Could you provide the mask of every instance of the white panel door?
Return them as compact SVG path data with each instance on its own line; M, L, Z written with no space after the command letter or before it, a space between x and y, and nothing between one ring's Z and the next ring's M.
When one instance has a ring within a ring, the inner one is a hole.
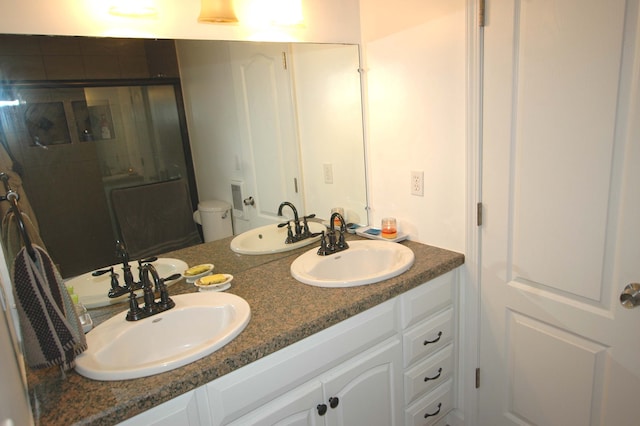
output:
M393 340L368 353L354 357L323 377L325 402L329 407L326 414L326 424L337 426L400 426L402 422L402 378L400 370L402 354L400 340Z
M317 411L317 407L323 398L321 381L312 380L291 391L288 392L251 412L228 424L228 426L243 426L247 425L258 426L325 426L324 418L318 415Z
M242 198L253 197L254 205L244 209L246 214L242 219L249 221L248 229L281 221L277 214L278 208L281 202L288 201L294 204L301 215L305 211L302 205L299 148L291 79L284 55L289 53L287 44L269 43L237 43L230 46L231 64L237 100L243 158L242 170L245 177L245 193ZM290 209L285 209L286 214L292 217Z
M626 284L640 281L640 49L638 0L487 0L484 54L482 200L484 207L484 223L481 229L481 307L479 425L640 425L637 404L640 392L640 308L624 309L618 299Z

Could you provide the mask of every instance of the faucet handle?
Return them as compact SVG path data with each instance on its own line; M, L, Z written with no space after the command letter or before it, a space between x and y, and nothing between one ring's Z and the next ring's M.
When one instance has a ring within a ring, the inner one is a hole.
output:
M303 228L301 237L302 239L307 238L312 236L309 228L307 220L310 219L315 218L316 214L310 214L312 215L303 216L302 221L303 219Z
M142 266L142 264L147 263L151 263L156 261L157 259L158 261L158 257L154 256L146 259L144 259L138 260L139 267L140 266Z
M165 283L165 281L179 278L182 275L178 274L174 274L166 278L162 278L159 280L160 294L160 299L158 303L159 307L163 310L167 310L172 308L175 306L175 302L169 297L168 289Z
M127 251L126 245L124 242L120 240L116 240L116 248L115 246L116 252L115 251L116 257L121 258L124 263L125 261L125 263L129 261L129 255Z
M163 278L163 282L176 280L177 279L181 278L183 276L179 273L175 273L177 274L173 274L167 277Z
M325 231L321 231L321 238L320 247L317 252L318 255L323 256L329 254L329 250L327 246Z
M100 270L93 271L91 275L95 277L100 276L106 273L113 273L113 267L111 267L106 269Z
M339 234L338 243L337 241L336 247L340 250L344 250L348 248L350 248L345 240L344 229L345 231L344 225L343 225Z
M129 297L129 311L127 312L126 319L128 321L134 321L142 318L141 314L143 312L138 303L136 294L131 290Z
M121 296L129 292L130 290L126 288L119 286L116 289L112 288L109 290L108 295L109 298L116 298Z
M95 277L103 275L110 272L110 285L111 287L108 293L108 298L114 298L119 297L128 292L128 289L120 286L118 281L119 275L114 272L114 268L112 267L106 269L93 271L91 275Z
M292 229L291 226L291 221L289 221L278 224L278 228L283 228L281 227L287 226L287 237L285 240L285 244L290 244L295 242Z

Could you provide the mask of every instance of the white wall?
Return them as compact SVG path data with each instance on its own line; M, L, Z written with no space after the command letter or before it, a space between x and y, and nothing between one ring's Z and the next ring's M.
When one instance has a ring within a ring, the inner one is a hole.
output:
M369 183L372 223L377 224L383 216L396 216L402 231L410 233L410 239L461 252L465 252L465 155L466 25L465 0L400 0L392 3L382 0L361 1L361 18L366 76ZM412 170L424 171L424 197L410 195L410 174Z
M297 113L306 211L328 220L333 207L343 207L346 221L362 224L367 224L367 208L361 98L358 45L317 44L292 44L292 55L296 107ZM330 165L333 176L333 184L325 183L323 166Z

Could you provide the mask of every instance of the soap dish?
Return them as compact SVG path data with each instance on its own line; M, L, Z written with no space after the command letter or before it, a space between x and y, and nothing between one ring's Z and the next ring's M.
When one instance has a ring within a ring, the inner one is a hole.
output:
M231 282L233 279L233 275L229 274L222 274L227 278L223 282L212 284L206 284L202 283L202 277L194 282L195 286L198 287L198 291L223 291L229 289L231 286Z

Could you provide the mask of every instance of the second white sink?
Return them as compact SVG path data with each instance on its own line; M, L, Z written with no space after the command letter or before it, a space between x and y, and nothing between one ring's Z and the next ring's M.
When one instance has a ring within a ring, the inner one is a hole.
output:
M297 280L303 283L320 287L349 287L375 283L397 276L408 270L413 264L415 256L412 250L405 246L397 243L378 240L348 241L349 249L325 256L319 256L316 248L309 250L294 260L290 268L292 276Z
M319 236L305 239L301 241L289 244L284 243L287 237L287 227L278 228L277 224L273 224L256 228L245 232L233 238L230 244L232 251L242 254L253 255L258 255L284 252L306 246L319 240ZM309 222L308 225L311 233L318 233L326 230L325 226L316 222Z

